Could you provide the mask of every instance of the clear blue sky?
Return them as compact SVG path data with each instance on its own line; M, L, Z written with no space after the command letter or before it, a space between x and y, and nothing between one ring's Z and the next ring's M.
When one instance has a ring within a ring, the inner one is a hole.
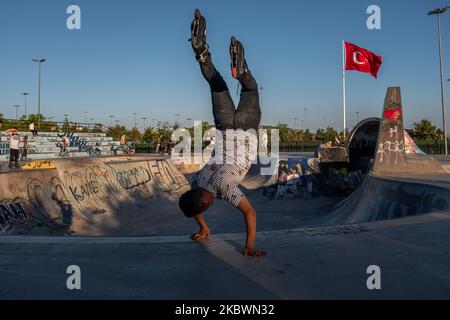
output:
M7 117L15 117L14 104L24 105L22 91L30 92L28 107L34 113L37 108L37 65L30 60L38 55L48 58L43 67L42 112L61 120L66 112L74 120L83 121L85 109L97 121L108 123L111 114L129 127L133 122L133 111L144 117L173 122L177 112L183 122L187 118L212 121L209 90L202 78L189 43L190 27L194 9L199 6L207 19L209 43L215 64L224 76L236 102L236 82L230 77L228 47L230 35L236 35L245 45L248 62L262 89L263 124L286 122L293 126L293 117L304 118L303 108L308 106L307 123L312 130L323 125L323 118L341 128L341 40L347 40L383 56L384 61L377 80L366 74L349 72L347 78L348 124L354 125L357 110L361 117L380 116L386 88L393 85L401 85L407 125L425 117L440 125L441 119L436 19L426 15L427 11L450 3L450 1L413 0L366 1L362 0L286 1L248 0L244 1L140 0L0 0L0 111ZM442 18L445 76L450 79L450 12ZM366 9L371 4L380 5L382 12L382 30L371 31L366 28ZM82 12L82 29L70 31L66 27L66 7L71 4L80 5ZM450 123L450 83L446 81L448 119Z

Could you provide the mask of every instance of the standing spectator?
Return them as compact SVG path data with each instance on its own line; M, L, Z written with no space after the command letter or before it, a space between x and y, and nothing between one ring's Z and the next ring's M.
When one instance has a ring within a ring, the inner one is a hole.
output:
M60 147L61 151L60 152L60 156L62 156L68 151L67 148L68 148L70 144L70 140L69 139L65 134L61 134L60 136L61 140Z
M18 167L19 167L19 151L20 137L16 127L7 130L10 136L10 153L9 168Z
M28 137L26 134L23 138L23 147L21 157L21 161L26 160L27 160L28 149L29 147L28 141Z
M159 154L157 153L160 153L161 141L161 136L158 136L156 149L155 152L155 153Z
M38 135L36 128L35 130L35 126L34 122L31 122L29 125L29 131L33 134L33 138L34 137Z

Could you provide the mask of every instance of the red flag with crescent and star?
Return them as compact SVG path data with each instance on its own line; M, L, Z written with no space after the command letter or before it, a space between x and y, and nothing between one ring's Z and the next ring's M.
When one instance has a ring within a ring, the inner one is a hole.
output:
M366 73L370 73L373 77L377 78L378 71L382 63L382 57L373 53L367 49L361 48L351 43L345 42L346 57L346 61L345 70L354 70Z

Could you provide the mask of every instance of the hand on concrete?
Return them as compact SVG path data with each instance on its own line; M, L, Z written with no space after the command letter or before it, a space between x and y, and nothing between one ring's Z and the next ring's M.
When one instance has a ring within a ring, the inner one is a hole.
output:
M210 236L210 230L208 229L199 229L201 230L197 233L193 235L192 235L191 239L196 241L205 240L209 238Z
M254 248L255 247L247 247L242 251L243 255L248 256L257 257L261 257L266 255L266 252L262 250Z

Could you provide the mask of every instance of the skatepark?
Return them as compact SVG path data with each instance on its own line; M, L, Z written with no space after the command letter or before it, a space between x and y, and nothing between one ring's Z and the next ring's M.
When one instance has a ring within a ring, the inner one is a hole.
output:
M402 119L403 113L400 88L388 88L372 158L365 159L369 165L361 183L349 196L318 196L305 198L289 194L282 198L267 196L267 191L276 181L276 176L260 178L256 165L241 185L258 213L257 245L267 251L267 256L258 260L241 255L245 232L241 214L224 201L217 201L205 215L213 235L207 241L195 242L189 238L197 229L195 221L185 218L178 208L178 197L189 189L189 172L166 157L155 155L129 157L107 156L42 160L25 169L0 172L0 249L2 253L0 298L63 299L93 298L97 299L142 298L165 299L337 299L450 298L450 280L448 273L450 250L446 244L450 237L450 176L447 158L405 154ZM82 290L69 291L66 287L66 267L77 264L82 270ZM382 276L382 290L369 290L366 285L367 268L372 265L380 266ZM399 110L396 117L388 117L393 105ZM283 154L279 159L297 157Z

